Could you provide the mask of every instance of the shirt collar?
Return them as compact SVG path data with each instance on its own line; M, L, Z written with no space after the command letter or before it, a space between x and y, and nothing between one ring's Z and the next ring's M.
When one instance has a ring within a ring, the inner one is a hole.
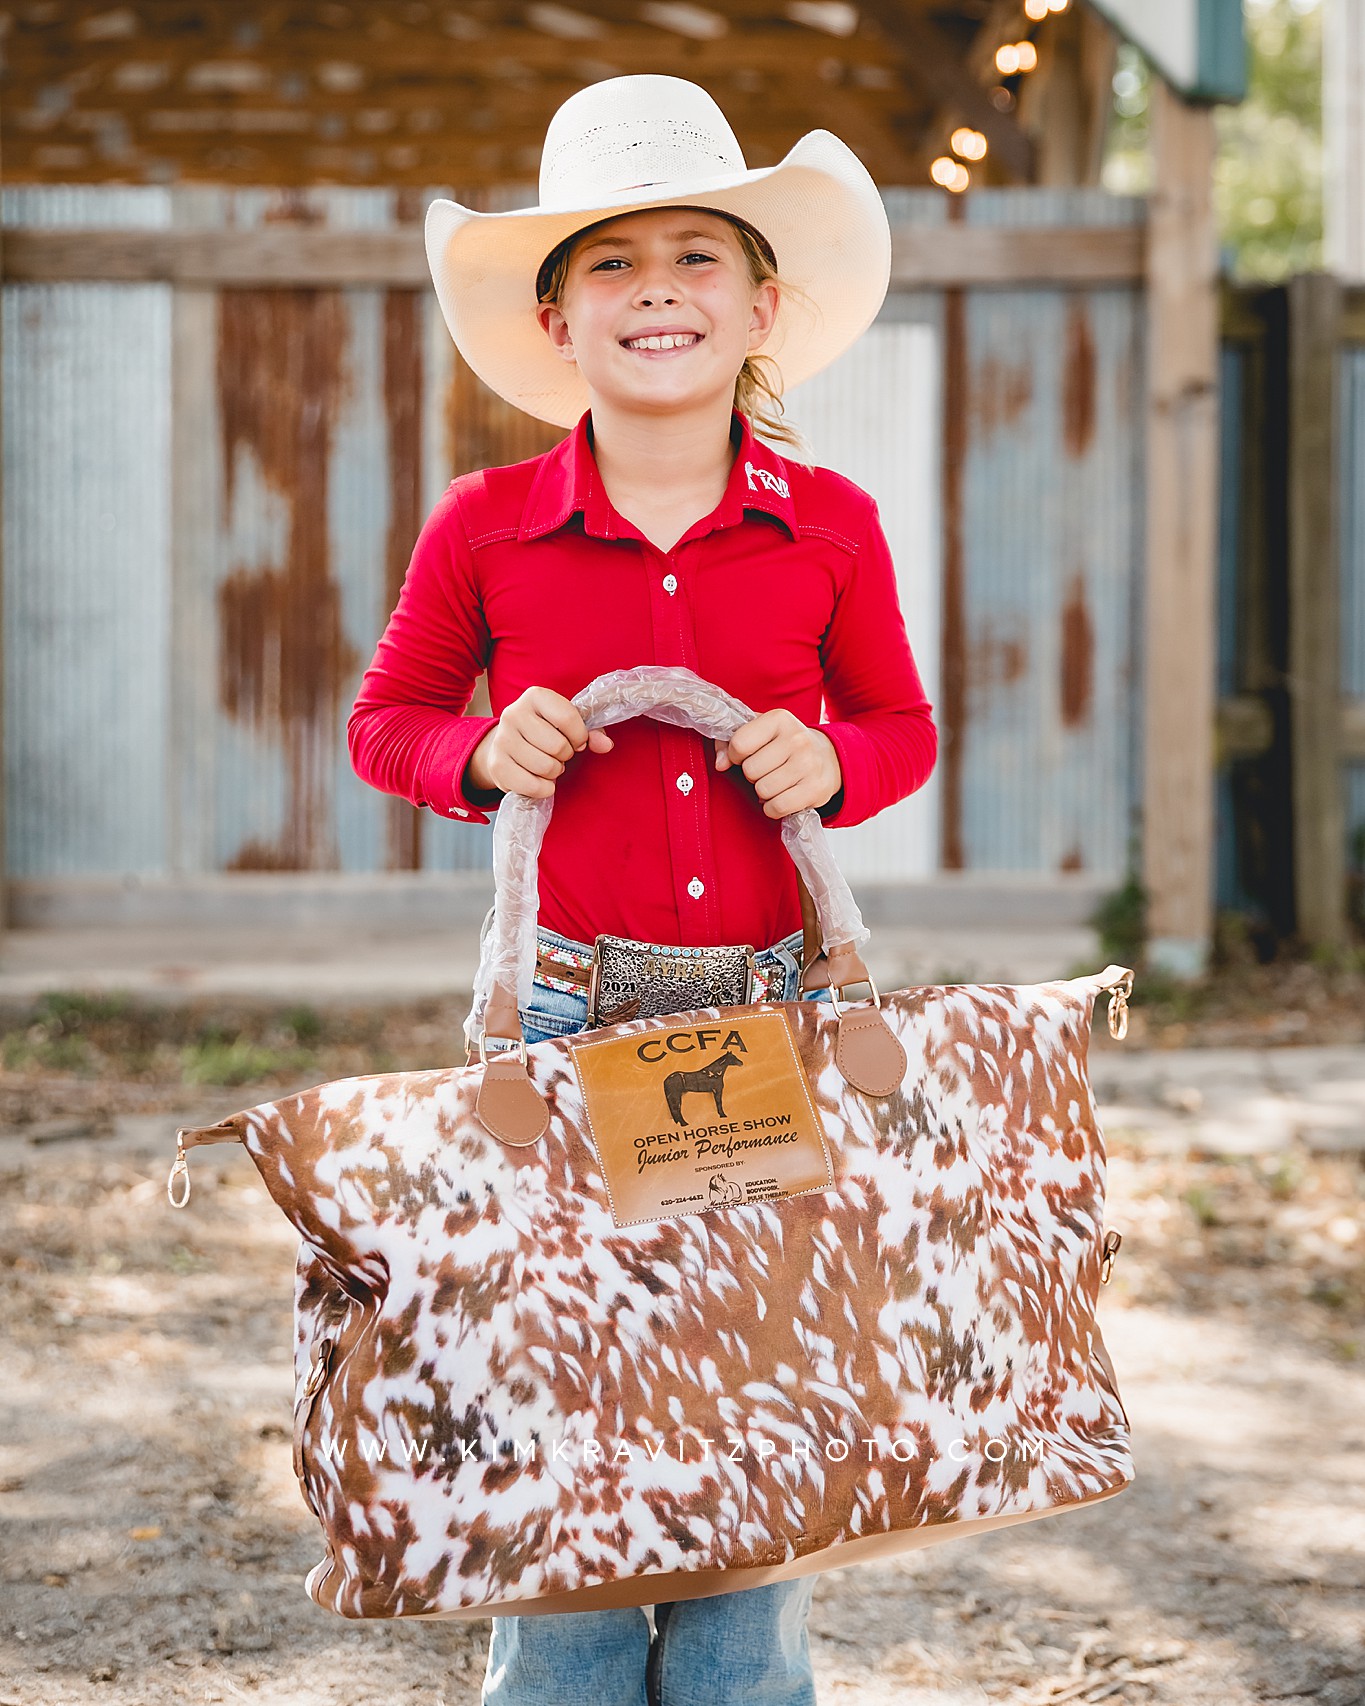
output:
M613 509L599 474L589 438L590 411L585 411L567 437L543 456L523 507L518 534L520 542L540 538L566 525L575 514L582 514L585 533L600 538L636 537L636 530ZM707 518L708 530L738 524L750 508L772 515L796 537L796 518L786 466L776 452L754 436L748 418L733 409L731 419L731 437L737 448L727 487L715 511Z

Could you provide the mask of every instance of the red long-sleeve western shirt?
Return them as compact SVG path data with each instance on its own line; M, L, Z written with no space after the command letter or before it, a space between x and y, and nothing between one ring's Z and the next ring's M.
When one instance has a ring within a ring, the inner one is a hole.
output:
M371 785L458 820L486 823L502 794L472 789L465 772L470 755L498 718L462 714L485 667L495 714L535 684L571 697L602 672L647 663L684 665L761 712L781 705L828 736L839 753L843 786L820 811L828 826L856 825L922 786L936 762L937 731L908 640L888 547L872 497L830 469L806 469L757 440L738 411L731 418L737 453L719 506L663 553L612 507L592 456L589 413L555 449L524 462L461 476L452 482L420 531L400 595L348 717L348 743L355 772ZM717 773L711 739L643 716L610 726L614 750L575 754L558 780L539 865L540 923L579 941L607 932L668 944L768 946L801 926L795 866L740 766Z

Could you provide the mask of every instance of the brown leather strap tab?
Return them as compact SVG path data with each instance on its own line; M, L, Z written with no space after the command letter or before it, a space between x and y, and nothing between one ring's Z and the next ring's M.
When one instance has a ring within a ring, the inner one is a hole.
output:
M211 1126L177 1129L177 1142L182 1149L228 1141L241 1141L244 1136L245 1128L239 1115L228 1120Z
M851 942L836 942L824 957L824 983L828 983L830 989L843 989L846 983L870 983L862 956ZM817 984L817 988L824 988L824 984Z
M476 1113L481 1122L498 1140L513 1146L528 1146L537 1142L548 1128L550 1114L547 1102L531 1083L526 1066L517 1051L503 1051L489 1058L484 1068L476 1102Z
M834 1060L846 1082L867 1094L877 1097L888 1096L900 1088L907 1074L908 1062L904 1048L879 1007L853 1008L840 1013Z
M501 1039L520 1040L523 1034L516 994L501 983L495 982L490 991L485 1010L484 1021L484 1035Z
M797 868L797 881L801 910L803 938L801 961L802 973L799 987L803 991L827 986L828 980L824 973L822 935L815 904L803 876ZM815 981L808 980L813 972Z
M823 948L821 927L813 899L798 869L798 885L801 902L803 933L802 963L803 967L799 988L803 993L832 986L836 990L846 984L869 981L867 969L861 956L852 943L837 944L827 952Z
M489 1131L502 1142L515 1146L527 1146L538 1141L549 1125L549 1105L532 1084L521 1052L525 1045L516 993L497 981L490 991L485 1011L484 1037L518 1042L520 1049L499 1051L487 1060L476 1099L476 1115Z

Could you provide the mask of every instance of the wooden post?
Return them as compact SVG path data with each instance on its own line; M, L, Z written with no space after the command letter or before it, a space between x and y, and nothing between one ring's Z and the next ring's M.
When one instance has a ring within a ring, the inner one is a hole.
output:
M1294 889L1297 933L1304 944L1315 950L1338 950L1347 945L1340 677L1340 565L1337 464L1336 363L1341 338L1342 296L1340 281L1327 273L1296 276L1289 283L1289 425L1288 460L1289 690L1293 817Z
M4 556L3 551L3 527L0 523L0 938L9 925L9 890L6 851L7 843L6 780L7 774L4 711L4 639L5 633L3 587ZM4 515L3 480L3 386L0 382L0 519ZM3 225L0 223L0 291L4 275L3 256ZM3 330L0 324L0 373L3 373ZM3 162L0 160L0 190L4 189Z
M1365 0L1326 0L1323 9L1323 72L1324 260L1326 268L1345 283L1365 281L1365 87Z
M1142 878L1148 894L1148 963L1176 978L1198 978L1207 968L1212 929L1214 879L1218 441L1217 367L1219 344L1218 248L1211 194L1215 146L1212 110L1184 102L1161 78L1153 76L1151 118L1154 184L1150 199L1147 298L1147 468L1144 627Z

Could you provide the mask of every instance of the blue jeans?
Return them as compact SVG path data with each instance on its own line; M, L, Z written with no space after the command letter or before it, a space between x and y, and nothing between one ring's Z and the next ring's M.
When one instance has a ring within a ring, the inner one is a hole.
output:
M494 1619L482 1696L483 1706L816 1706L806 1622L816 1578L812 1575L797 1580L654 1606L654 1640L643 1608Z
M815 1706L806 1624L816 1577L808 1577L701 1598L655 1605L653 1638L644 1608L494 1618L480 1706ZM587 994L557 990L536 977L530 1004L518 1009L527 1044L586 1029ZM827 988L800 997L802 933L798 931L755 955L760 965L785 969L781 994L774 985L771 999L830 999ZM552 931L539 928L541 941L581 946Z

